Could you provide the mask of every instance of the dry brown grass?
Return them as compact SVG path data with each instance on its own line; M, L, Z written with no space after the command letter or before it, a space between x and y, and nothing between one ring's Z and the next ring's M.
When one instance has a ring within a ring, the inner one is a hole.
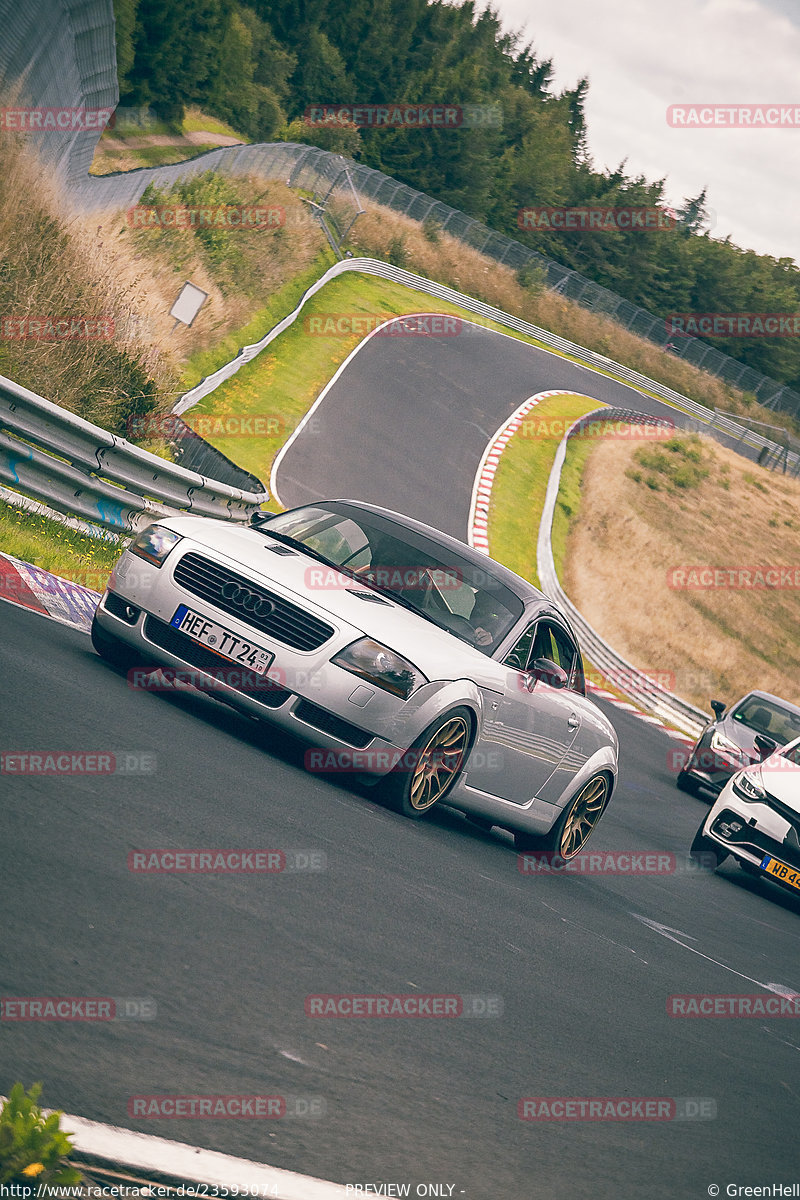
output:
M114 336L83 340L49 340L9 337L9 325L0 328L0 373L105 428L124 433L129 415L168 410L179 393L181 367L191 355L215 345L247 324L279 288L309 268L326 242L302 201L282 184L247 178L235 182L245 202L284 207L287 221L281 228L230 235L241 255L235 269L217 269L194 234L189 230L134 231L119 211L84 216L71 213L34 157L18 142L6 135L0 138L0 318L110 318ZM182 283L189 278L210 295L192 327L178 326L168 314Z
M633 369L713 409L739 413L774 425L784 423L790 431L800 432L800 426L789 417L766 410L740 392L631 333L606 316L592 313L548 289L527 288L520 285L515 271L482 254L444 232L433 243L420 223L384 207L368 203L366 213L358 218L351 234L351 245L361 253L392 261L396 264L453 287Z
M792 567L800 582L800 481L765 471L706 438L702 440L705 463L712 468L707 478L694 488L649 490L644 478L636 483L625 472L642 470L634 460L636 444L610 439L599 442L589 456L583 477L580 512L570 528L564 589L590 623L618 653L643 670L665 674L662 683L706 710L710 697L732 701L755 686L800 704L800 638L798 634L798 589L783 587L748 589L715 588L700 590L669 585L669 573L677 567Z
M283 184L246 177L233 180L245 203L284 208L287 217L283 228L230 234L245 263L234 271L216 268L209 260L200 241L190 229L132 230L124 215L116 211L84 218L81 225L112 251L120 275L146 295L146 335L179 365L196 352L212 347L230 333L246 325L263 306L266 299L296 275L307 269L326 244L324 236L303 202ZM173 329L174 321L168 314L180 287L188 278L209 295L192 326Z
M13 336L21 327L7 323L0 332L0 372L69 409L108 428L118 429L126 411L147 411L156 392L173 386L174 374L157 347L139 338L139 328L144 310L142 291L123 277L117 257L68 214L39 164L17 141L7 135L0 138L3 167L0 177L0 316L7 318L92 319L111 318L114 336L54 341Z

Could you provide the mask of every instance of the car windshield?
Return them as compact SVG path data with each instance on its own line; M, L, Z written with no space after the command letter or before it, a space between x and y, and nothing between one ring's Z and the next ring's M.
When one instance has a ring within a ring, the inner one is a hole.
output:
M490 656L522 614L523 602L491 570L491 559L479 565L420 533L386 517L342 504L319 504L289 511L257 524L260 531L294 539L307 547L313 554L344 570L372 587L393 597ZM319 586L326 586L323 572Z
M730 714L733 721L743 725L754 732L763 734L771 738L779 745L784 745L800 736L800 713L784 708L764 698L756 696L748 696Z

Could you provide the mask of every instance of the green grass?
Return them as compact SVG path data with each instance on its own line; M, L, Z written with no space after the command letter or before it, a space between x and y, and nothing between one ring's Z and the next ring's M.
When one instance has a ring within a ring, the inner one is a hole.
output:
M575 437L568 444L554 514L551 541L557 576L562 580L566 559L567 544L570 528L579 513L581 498L581 482L586 461L598 441L590 437Z
M508 443L496 473L489 513L489 541L491 555L517 573L537 585L536 550L539 522L548 480L557 449L564 431L580 416L600 406L598 401L585 396L569 394L545 399L528 414L519 430ZM592 441L579 439L570 445L568 457L578 448L591 447ZM555 513L558 518L562 496L561 491ZM566 502L575 504L571 490Z
M218 342L213 348L197 352L188 359L183 369L183 382L187 390L234 358L243 346L257 342L281 320L295 309L303 295L335 261L332 250L326 248L304 272L294 277L270 297L268 302L254 315L246 325L234 331Z
M73 530L56 520L30 513L0 501L0 546L3 552L97 591L102 591L110 571L120 555L122 546L96 539Z
M222 120L207 114L190 110L186 115L182 123L181 132L185 134L193 132L207 132L235 138L244 143L249 143L250 139Z
M123 149L103 151L102 155L95 158L90 174L94 176L109 174L122 170L129 171L144 167L156 167L174 164L195 158L208 151L220 148L214 145L188 145L184 146L150 146L135 148L127 146Z

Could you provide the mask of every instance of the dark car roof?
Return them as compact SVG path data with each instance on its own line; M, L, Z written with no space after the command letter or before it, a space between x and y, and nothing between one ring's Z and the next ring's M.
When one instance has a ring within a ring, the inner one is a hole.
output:
M558 611L555 605L535 586L487 555L472 548L467 544L426 524L389 509L345 498L327 502L378 515L395 522L426 537L480 569L486 570L487 558L491 565L491 574L518 596L526 605L532 601L545 602Z

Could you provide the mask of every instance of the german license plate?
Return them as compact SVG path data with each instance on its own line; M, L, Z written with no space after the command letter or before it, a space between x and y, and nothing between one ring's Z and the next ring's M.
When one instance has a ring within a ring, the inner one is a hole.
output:
M180 604L169 624L222 657L234 662L245 664L258 674L266 673L274 659L274 654L250 643L214 622Z
M762 861L760 865L762 870L766 873L786 884L800 891L800 870L795 869L790 867L771 856L766 856Z

